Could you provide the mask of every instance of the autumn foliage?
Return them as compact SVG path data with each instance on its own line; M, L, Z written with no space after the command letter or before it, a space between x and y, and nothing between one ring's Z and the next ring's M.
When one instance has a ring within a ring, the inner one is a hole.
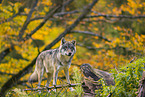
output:
M81 65L84 63L89 63L95 68L107 71L123 66L126 66L134 57L136 61L136 59L144 56L145 54L145 17L145 2L142 0L99 0L96 4L82 21L73 29L65 36L66 40L77 40L77 51L72 61L72 64L70 70L70 75L73 75L73 68ZM74 23L74 22L82 13L83 8L95 0L72 0L72 2L67 5L63 6L64 3L70 0L60 0L60 3L56 0L8 0L1 0L3 1L0 5L0 87L2 87L12 76L25 68L43 49L60 35L67 28ZM61 6L46 22L45 22L43 26L38 29L36 29L43 21L46 17L49 14L57 7ZM25 81L29 78L31 72L35 69L28 71L30 72L20 79L19 81L29 85L31 85ZM23 84L19 83L15 85L18 88L28 88ZM51 49L57 48L61 42L57 42ZM60 77L64 76L63 72L59 72ZM4 54L7 48L9 49L8 54ZM61 78L57 83L61 84ZM45 81L41 84L43 85L46 83Z

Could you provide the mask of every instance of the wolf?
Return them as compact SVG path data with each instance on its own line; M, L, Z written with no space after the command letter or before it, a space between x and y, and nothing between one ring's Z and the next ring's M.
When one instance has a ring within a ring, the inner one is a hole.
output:
M30 77L29 78L28 82L30 82L30 83L34 81L37 81L38 79L38 87L40 87L42 79L44 72L48 73L47 74L47 82L45 86L48 87L49 87L49 85L53 77L53 85L56 85L57 77L58 77L58 73L60 70L64 70L64 71L66 78L67 81L70 85L69 72L69 68L71 64L72 59L74 55L76 52L76 41L74 40L70 41L66 41L63 37L61 40L61 42L60 46L56 49L48 50L44 51L41 53L39 55L36 60L36 66L34 71Z

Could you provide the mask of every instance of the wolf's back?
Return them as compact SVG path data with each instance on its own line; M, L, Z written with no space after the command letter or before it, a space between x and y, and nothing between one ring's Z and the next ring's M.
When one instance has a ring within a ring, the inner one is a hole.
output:
M29 78L28 82L30 83L34 82L38 80L38 75L36 69Z

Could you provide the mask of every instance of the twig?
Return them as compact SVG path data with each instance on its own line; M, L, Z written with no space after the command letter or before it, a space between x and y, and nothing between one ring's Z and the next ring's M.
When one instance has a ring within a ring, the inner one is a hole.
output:
M135 59L136 57L135 57L129 62L132 63Z
M5 75L3 74L8 75L14 75L16 74L8 73L0 71L0 75Z
M19 11L18 13L17 13L5 20L1 21L0 20L0 24L4 24L3 23L11 21L13 18L21 14L20 13Z
M33 18L29 21L36 21L34 20L44 19L44 16L40 16L38 17Z
M0 64L1 62L4 58L5 56L9 54L9 52L10 52L14 49L14 45L11 45L11 47L7 48L0 53Z
M27 88L33 88L25 83L22 83L22 85L29 87Z
M34 91L43 90L48 89L46 90L52 89L56 89L66 87L74 87L82 84L80 83L76 83L78 84L72 84L64 85L60 85L48 87L44 87L36 88L28 89L24 89L24 91Z
M115 91L115 89L112 92L109 93L109 95L107 97L111 97ZM116 88L116 87L115 87Z

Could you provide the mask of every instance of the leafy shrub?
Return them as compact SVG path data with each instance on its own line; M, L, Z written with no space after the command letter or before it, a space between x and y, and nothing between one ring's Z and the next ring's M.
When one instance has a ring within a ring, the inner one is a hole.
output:
M97 94L98 92L99 91L99 96L105 97L110 94L111 92L113 97L133 97L137 96L137 92L139 87L139 80L141 79L143 70L144 70L145 57L144 57L140 59L139 59L133 63L127 64L127 66L119 68L119 70L113 69L112 68L111 72L114 78L115 84L115 86L106 86L103 80L101 79L102 86L102 90L99 90L96 91Z

